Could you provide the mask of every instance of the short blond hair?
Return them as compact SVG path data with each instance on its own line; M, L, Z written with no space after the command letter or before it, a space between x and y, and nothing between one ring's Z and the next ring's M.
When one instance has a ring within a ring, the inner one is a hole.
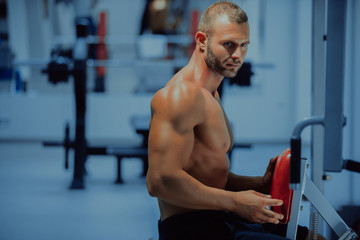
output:
M211 5L205 10L201 16L198 27L198 31L204 32L206 35L211 36L211 35L213 31L212 25L213 27L213 21L220 15L227 15L230 21L231 22L235 22L239 24L243 23L248 21L248 18L246 14L238 5L233 2L229 1L218 1Z

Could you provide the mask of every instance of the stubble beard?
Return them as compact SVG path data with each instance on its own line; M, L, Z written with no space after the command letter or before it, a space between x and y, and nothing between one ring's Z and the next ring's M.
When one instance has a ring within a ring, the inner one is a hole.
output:
M215 72L225 77L227 77L232 78L236 76L238 71L240 68L240 67L236 69L226 69L210 48L208 44L207 47L207 53L205 59L205 61L208 67ZM227 61L226 59L224 63Z

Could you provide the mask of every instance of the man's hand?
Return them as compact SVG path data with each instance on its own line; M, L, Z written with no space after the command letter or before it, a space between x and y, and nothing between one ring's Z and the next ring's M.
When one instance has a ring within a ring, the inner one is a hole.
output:
M246 220L257 223L262 223L260 224L267 223L278 224L279 220L283 219L284 215L276 213L268 209L268 207L275 206L280 206L283 204L282 200L276 199L272 199L270 196L251 190L246 191L236 192L237 195L235 199L236 203L235 204L235 209L232 211Z
M278 157L277 156L271 159L270 160L269 164L264 175L262 179L264 188L263 187L263 192L266 193L270 193L273 176L273 174Z

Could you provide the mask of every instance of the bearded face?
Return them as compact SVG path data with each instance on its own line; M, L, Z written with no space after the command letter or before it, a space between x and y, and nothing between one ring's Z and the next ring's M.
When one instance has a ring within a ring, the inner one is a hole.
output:
M205 61L208 67L213 71L225 77L227 77L231 78L235 77L242 64L240 60L233 60L230 56L224 60L222 60L218 57L215 55L210 46L210 38L207 46L207 50L205 58Z

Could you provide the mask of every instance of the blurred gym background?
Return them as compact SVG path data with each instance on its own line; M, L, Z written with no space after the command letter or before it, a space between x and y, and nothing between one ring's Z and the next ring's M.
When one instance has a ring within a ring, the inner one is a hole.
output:
M0 239L130 239L157 239L157 221L159 217L156 200L148 196L145 184L147 126L150 113L150 102L154 92L163 86L173 74L186 64L194 47L193 35L200 15L214 0L206 0L0 0L0 235ZM296 123L311 115L314 103L312 77L313 0L234 0L248 13L250 28L250 44L246 62L236 78L224 80L220 90L224 107L233 126L236 146L231 153L231 169L236 173L255 176L264 174L269 159L288 148L292 131ZM360 78L360 1L347 0L345 13L344 82L344 115L348 118L343 134L343 158L360 160ZM333 207L347 219L360 218L360 174L345 171L326 173L322 191ZM311 160L311 128L303 132L303 156ZM309 212L306 202L300 216L300 224L309 225ZM75 59L83 60L86 69L80 77L76 74ZM330 239L332 232L324 223L320 230Z

